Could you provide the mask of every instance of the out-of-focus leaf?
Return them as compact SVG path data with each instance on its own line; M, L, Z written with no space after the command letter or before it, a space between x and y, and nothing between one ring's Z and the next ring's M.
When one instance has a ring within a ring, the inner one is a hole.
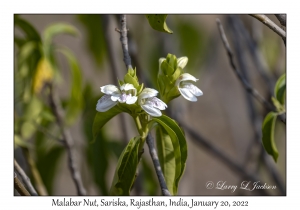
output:
M40 35L39 34L36 30L30 23L23 19L15 16L14 19L14 24L15 26L20 28L26 35L26 37L29 41L32 40L39 42L41 41Z
M25 107L25 109L22 118L22 123L20 126L20 132L22 139L28 140L26 139L28 139L34 134L36 130L36 125L35 127L34 123L38 123L40 120L39 116L42 111L43 105L42 103L37 97L33 96L30 101Z
M272 36L265 36L260 42L261 46L261 50L263 54L263 56L266 60L270 70L275 69L275 68L278 64L278 60L280 56L281 49L280 48L280 42L282 42L282 41L279 37L275 35L270 35Z
M275 143L274 134L275 124L277 116L277 114L273 112L269 112L267 116L265 118L263 122L262 129L262 142L265 149L268 154L272 156L275 161L276 162L277 162L278 156L278 151Z
M47 59L46 58L42 58L39 62L37 66L37 67L33 81L32 86L33 84L33 90L35 94L40 93L45 84L50 83L52 83L51 82L53 78L53 70L51 65Z
M65 23L58 23L50 25L46 28L43 34L44 41L43 45L44 43L45 56L48 56L50 53L51 44L53 39L56 35L62 34L66 34L75 36L79 34L79 31L73 26L69 24Z
M32 146L30 144L28 141L24 141L20 136L15 134L14 137L14 148L16 149L18 147L28 148Z
M117 105L105 112L97 112L97 113L94 119L93 128L93 140L94 142L101 129L109 120L118 114L122 112L122 111ZM95 106L96 108L96 103Z
M130 191L132 186L135 179L136 172L138 165L138 158L139 150L138 152L140 141L140 137L135 137L131 139L119 158L112 185L110 191L109 195L119 195L117 196L126 195L130 195Z
M147 14L146 16L151 27L156 30L159 31L168 33L172 34L173 32L173 31L169 29L166 23L167 14L154 14L156 15Z
M22 38L15 36L14 38L14 42L18 48L21 48L26 42L26 40Z
M80 21L84 26L86 30L87 34L87 43L89 48L97 64L100 65L102 62L105 55L105 51L106 47L104 36L102 19L101 15L97 14L87 14L89 15L83 14L79 14L78 17Z
M190 59L187 65L188 71L192 73L199 70L200 69L194 69L195 65L201 65L206 60L208 41L208 37L206 36L206 32L201 28L201 24L196 25L191 22L185 21L183 21L179 18L176 25L180 42L178 44L180 48L180 52L182 56L186 56Z
M18 65L20 65L20 66L31 56L32 56L33 51L37 49L38 49L37 43L34 41L30 41L25 43L24 44L21 48L18 56Z
M52 195L53 191L53 182L57 173L57 166L61 157L64 152L64 147L55 142L55 140L46 139L43 133L38 132L38 133L35 139L36 139L35 145L36 157L36 166L41 176L41 177L49 195Z
M276 97L277 100L283 105L285 104L285 100L286 86L286 74L283 74L277 81L274 89L274 93Z
M162 171L164 175L167 187L171 194L175 196L176 192L174 192L174 188L176 180L176 173L175 175L176 164L174 150L171 138L162 126L158 125L156 131L156 139L157 151Z
M23 118L27 120L35 120L38 116L42 110L42 104L41 100L34 96L31 99L30 103L27 106L24 113Z
M76 119L81 111L82 107L83 100L82 93L82 75L80 66L72 52L66 48L63 48L59 51L65 55L69 63L70 68L72 77L71 88L71 96L67 106L66 114L65 119L66 123L69 124L73 123Z

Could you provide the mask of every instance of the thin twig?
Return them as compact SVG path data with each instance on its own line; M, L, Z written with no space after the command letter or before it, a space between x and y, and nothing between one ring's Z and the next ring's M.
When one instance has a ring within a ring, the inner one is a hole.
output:
M242 83L247 92L254 96L259 102L265 106L268 110L276 112L276 111L271 104L258 93L258 91L251 87L249 83L247 81L241 74L237 69L233 60L233 54L231 49L224 31L223 28L222 24L221 24L219 19L216 20L218 26L222 41L227 52L230 62L232 68L235 73L239 79Z
M117 82L118 82L117 66L116 65L117 62L114 49L112 44L113 42L111 35L111 30L110 32L109 27L111 20L111 16L106 14L102 16L103 23L104 35L108 52L108 56L111 69L110 73L112 81ZM129 136L126 128L125 117L123 114L119 115L120 119L119 124L123 134L125 138L123 138L123 142L125 145Z
M120 40L122 45L123 55L124 56L123 59L125 63L127 69L128 69L132 68L130 54L129 56L128 47L128 42L127 33L128 29L126 27L126 15L120 15L121 29L116 29L120 34Z
M264 24L276 33L281 37L284 39L282 40L286 40L286 32L277 25L265 15L255 14L251 14L249 15L255 18Z
M25 196L30 196L30 194L26 189L18 178L16 173L14 173L14 187L18 192L20 195Z
M74 182L77 190L77 194L80 195L86 195L86 191L83 185L80 174L75 163L74 144L74 142L70 133L64 126L61 107L60 106L54 94L53 87L54 86L50 85L50 89L49 100L51 108L56 118L57 123L61 130L62 135L64 142L65 140L65 145L68 155L68 165Z
M286 27L286 14L275 14L276 17L279 21L281 25Z
M171 195L167 187L164 176L163 175L159 161L156 150L155 149L154 145L153 138L150 133L149 133L146 138L146 142L148 146L152 161L154 165L155 170L158 178L162 193L165 196L169 196Z
M36 196L38 195L31 182L29 178L17 162L18 161L14 160L14 166L16 170L21 177L23 181L23 182L30 193L31 195Z

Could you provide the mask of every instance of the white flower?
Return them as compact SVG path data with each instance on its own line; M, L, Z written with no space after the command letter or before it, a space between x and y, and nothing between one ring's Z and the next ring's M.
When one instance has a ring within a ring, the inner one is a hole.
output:
M120 90L117 86L113 85L107 85L100 87L101 92L105 94L105 95L100 98L96 106L96 110L100 112L104 112L108 110L117 104L118 102L123 103L130 104L134 104L137 100L136 91L137 93L137 91L132 84L130 84L126 83L120 87Z
M197 87L191 83L192 81L195 82L198 80L193 76L187 73L184 73L177 79L176 84L178 88L178 89L183 97L188 100L193 102L197 101L197 100L196 96L200 96L203 95L203 92Z
M138 98L138 103L142 108L145 111L150 115L156 117L158 117L162 115L161 111L159 110L165 110L167 107L167 105L161 100L156 97L158 93L159 92L155 90L150 88L145 88L141 93Z

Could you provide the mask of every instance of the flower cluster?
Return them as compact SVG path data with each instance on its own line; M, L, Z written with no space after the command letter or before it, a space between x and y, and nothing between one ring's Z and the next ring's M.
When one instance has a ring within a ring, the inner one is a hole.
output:
M143 84L139 85L135 70L130 69L124 78L124 82L119 80L120 87L113 85L107 85L100 87L101 92L105 94L98 100L96 107L97 112L105 112L107 111L119 103L120 105L125 104L129 105L136 104L148 114L154 117L158 117L162 115L161 110L165 110L167 107L166 103L175 98L181 95L186 99L193 102L197 101L197 97L203 95L202 91L192 83L197 81L198 79L191 75L183 72L183 68L187 65L188 59L187 57L182 57L177 59L175 55L168 54L167 58L160 58L159 61L158 83L159 91L149 88L143 88ZM159 92L163 100L156 98Z

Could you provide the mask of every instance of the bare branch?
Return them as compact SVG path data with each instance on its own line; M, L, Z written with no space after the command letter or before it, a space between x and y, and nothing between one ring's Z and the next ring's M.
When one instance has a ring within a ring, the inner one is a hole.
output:
M16 173L14 173L14 187L18 192L20 195L25 196L30 196L30 194L26 189L18 178Z
M286 14L275 14L276 17L279 21L281 25L286 27Z
M255 14L253 14L249 15L255 18L264 24L276 33L281 37L282 37L285 42L286 38L286 32L277 25L265 15Z
M128 69L132 68L130 54L129 56L128 47L128 42L127 33L128 29L126 27L126 15L120 15L121 29L116 29L120 34L120 40L122 45L123 53L123 59L127 69Z
M148 146L152 161L154 165L156 173L158 178L162 193L165 196L169 196L171 195L167 187L164 176L163 175L159 161L156 150L155 149L154 145L153 138L150 133L149 133L146 138L146 142Z
M276 111L271 104L262 97L258 92L258 91L251 87L249 83L247 81L241 74L237 69L233 60L233 54L231 49L224 31L223 28L222 24L221 24L219 19L217 19L216 22L217 22L221 38L228 55L230 62L232 68L235 73L239 79L242 83L247 92L253 96L254 97L269 110L277 112Z
M60 106L54 94L53 87L51 83L50 87L50 91L49 98L51 108L56 118L57 123L61 130L62 135L68 155L68 165L77 190L78 195L86 195L86 191L82 183L81 176L79 172L75 163L74 144L74 142L70 133L64 126L61 107Z
M17 162L18 161L14 160L14 166L16 170L21 177L26 187L30 193L31 195L36 196L38 195L31 182L29 178Z

